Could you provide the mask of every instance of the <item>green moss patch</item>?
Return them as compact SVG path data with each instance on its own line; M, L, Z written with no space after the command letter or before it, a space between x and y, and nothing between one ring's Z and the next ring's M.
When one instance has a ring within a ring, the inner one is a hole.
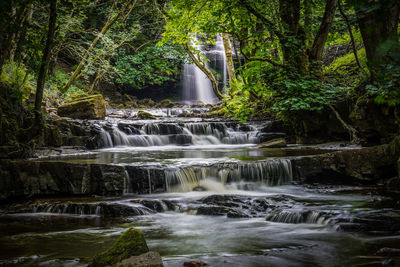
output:
M141 254L149 252L147 245L142 232L138 229L130 228L122 234L118 240L114 244L110 249L99 254L94 258L90 266L93 267L99 267L113 265L119 262L132 256L137 256Z

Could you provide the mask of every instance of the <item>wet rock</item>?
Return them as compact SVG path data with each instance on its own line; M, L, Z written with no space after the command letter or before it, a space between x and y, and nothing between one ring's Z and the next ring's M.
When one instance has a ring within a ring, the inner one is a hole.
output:
M266 142L260 143L262 144L257 145L257 148L279 148L286 147L286 140L283 138L277 138L279 139L274 139Z
M141 200L140 203L141 204L146 207L157 212L163 212L168 210L168 206L164 203L162 201L156 200L150 200L145 199L147 200Z
M129 135L139 135L141 134L139 129L135 127L134 126L129 124L119 123L118 126L119 130L123 131L124 132Z
M274 139L283 138L287 135L284 133L275 132L271 133L263 133L259 132L261 133L257 133L257 136L259 140L259 143L261 143L269 141Z
M183 266L188 267L197 267L209 265L203 261L199 260L191 260L193 261L188 261L184 262Z
M353 214L349 219L348 217L335 219L335 223L338 225L338 229L349 232L395 232L400 231L400 213L393 211L365 211Z
M400 249L396 248L393 248L386 247L379 249L376 253L376 255L381 256L398 256L396 257L400 256Z
M100 267L113 265L118 263L133 256L137 256L149 252L147 245L142 232L138 229L130 228L121 235L111 248L95 256L89 267Z
M173 102L169 99L165 99L161 101L154 107L159 108L171 108L175 106L175 103Z
M92 194L103 195L118 195L122 194L124 187L124 180L126 176L125 167L114 165L77 163L73 163L56 161L31 161L19 160L17 161L4 161L0 162L0 195L0 199L4 199L12 197L19 197L41 195L88 195Z
M281 121L269 121L262 127L260 131L264 133L279 132L284 132L283 122Z
M227 214L227 217L230 218L247 218L251 217L251 216L242 211L238 209L234 209L230 210Z
M116 264L117 267L162 267L163 265L161 257L159 253L157 252L149 251L149 252L142 254L138 256L132 256Z
M137 114L137 119L146 120L155 120L156 118L155 116L148 112L141 110L139 110Z
M210 195L212 196L208 196L200 200L203 203L207 204L211 204L228 207L240 207L240 206L243 202L241 198L239 196L229 195Z
M58 115L62 117L68 117L76 119L104 119L106 114L105 105L104 100L102 95L98 94L98 95L85 96L76 98L71 101L64 104L58 107Z
M231 209L229 208L217 206L202 206L197 209L197 215L202 215L219 216L226 215Z
M398 137L389 144L359 149L351 149L318 155L305 157L299 157L291 160L294 179L307 183L336 184L376 184L380 182L384 182L392 178L397 176L397 160L400 154L400 137Z
M176 141L175 141L177 145L188 145L192 144L192 136L188 135L180 134L175 136L176 140L175 138Z

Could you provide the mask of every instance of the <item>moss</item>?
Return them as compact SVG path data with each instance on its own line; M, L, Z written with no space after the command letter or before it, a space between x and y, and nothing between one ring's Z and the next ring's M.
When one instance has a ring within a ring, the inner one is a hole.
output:
M175 106L174 102L169 99L165 99L161 101L154 107L159 108L171 108Z
M156 117L148 112L141 110L139 110L137 116L138 119L156 119Z
M122 104L120 104L116 107L119 109L123 109L126 107Z
M152 99L146 98L144 99L142 99L137 102L139 106L148 107L152 107L156 104L155 103Z
M114 244L110 249L99 254L94 258L90 266L93 267L109 266L117 263L132 256L136 256L145 253L149 251L145 240L142 232L138 229L130 228L122 234L118 240Z
M61 116L69 117L77 119L104 119L106 111L105 110L105 104L102 95L98 94L99 95L92 95L90 96L84 95L81 97L76 97L71 101L59 106L58 110L58 114Z

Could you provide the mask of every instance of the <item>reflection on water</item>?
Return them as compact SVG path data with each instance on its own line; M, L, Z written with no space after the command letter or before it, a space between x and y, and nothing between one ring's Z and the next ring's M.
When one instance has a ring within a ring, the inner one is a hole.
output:
M375 209L388 210L398 206L390 196L377 194L376 190L350 187L308 188L300 186L281 186L279 187L261 187L254 191L243 191L236 188L225 188L219 192L206 191L202 192L172 193L145 195L139 197L127 196L121 199L107 199L107 203L136 207L160 200L176 205L172 211L156 212L142 216L115 218L82 215L78 216L42 213L0 216L0 263L15 264L19 266L34 266L40 263L49 266L83 266L97 253L109 247L126 228L134 226L144 231L149 247L153 250L160 252L166 266L181 266L185 260L201 259L211 266L304 266L308 265L329 266L350 266L370 263L377 260L372 257L364 257L373 255L379 248L386 246L400 247L400 237L390 233L345 233L336 228L341 218L350 217L357 221L357 216ZM310 211L324 212L330 216L330 220L324 222L294 223L287 223L268 221L268 215L277 210L283 210L287 212ZM227 205L245 211L260 208L256 204L264 199L268 205L248 218L227 218L227 216L214 216L196 215L196 209L203 206Z

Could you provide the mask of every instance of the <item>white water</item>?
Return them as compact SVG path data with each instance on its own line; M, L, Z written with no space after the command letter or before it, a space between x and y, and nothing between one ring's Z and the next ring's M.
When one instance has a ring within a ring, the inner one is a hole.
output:
M212 85L210 81L204 73L194 64L184 64L183 81L183 102L186 104L197 104L198 100L206 104L213 104L217 103L218 99L213 92ZM225 53L222 38L218 35L216 38L216 43L210 51L205 50L202 45L199 45L200 41L194 36L194 47L206 56L210 61L205 63L207 68L219 69L223 71L222 79L224 87L226 86L227 74L226 66Z

